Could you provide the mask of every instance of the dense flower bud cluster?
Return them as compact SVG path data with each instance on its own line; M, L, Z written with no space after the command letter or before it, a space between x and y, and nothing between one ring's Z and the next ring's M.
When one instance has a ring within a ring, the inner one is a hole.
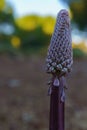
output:
M71 32L70 24L70 20L68 12L64 9L62 10L58 13L58 14L55 27L54 32L51 39L49 49L48 47L48 51L46 61L46 69L47 73L53 73L51 74L61 75L66 74L66 73L71 71L71 67L73 63L72 47Z

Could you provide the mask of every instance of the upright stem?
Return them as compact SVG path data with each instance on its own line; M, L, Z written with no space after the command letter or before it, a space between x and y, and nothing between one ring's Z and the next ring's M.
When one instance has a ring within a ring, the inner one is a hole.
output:
M64 130L64 102L61 101L61 88L63 88L63 80L61 76L60 81L59 87L56 87L52 85L52 91L50 99L50 119L49 126L49 130ZM54 77L53 80L54 82Z

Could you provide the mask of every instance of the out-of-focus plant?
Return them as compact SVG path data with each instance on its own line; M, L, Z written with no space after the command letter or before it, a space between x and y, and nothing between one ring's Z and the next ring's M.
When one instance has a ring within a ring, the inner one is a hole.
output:
M45 52L46 54L45 48L47 48L50 39L53 32L53 30L55 22L55 18L51 16L42 17L42 16L33 15L29 15L21 17L18 18L14 17L14 13L13 9L10 5L5 2L5 0L0 0L0 52L3 53L10 53L8 52L14 53L18 51L20 53L24 53L28 54L35 53L43 54L43 56ZM72 3L74 7L75 5L77 10L77 5L71 2L76 2L74 1L68 0L70 4ZM74 17L72 16L74 16L72 12L73 12L72 9L70 13L72 17L73 19ZM81 8L82 10L83 5L82 3ZM80 16L79 14L78 17ZM73 20L75 21L74 18ZM78 7L80 7L79 5ZM87 48L86 46L85 48ZM85 18L86 20L86 17Z
M40 23L39 21L40 17L35 15L29 15L31 16L27 16L21 17L16 19L15 21L19 28L20 28L26 31L31 31L35 29Z
M55 20L56 19L50 16L42 17L43 16L31 15L29 16L25 16L21 18L17 18L15 22L16 22L16 24L19 28L17 32L16 30L16 35L21 38L21 43L20 50L21 48L22 52L27 53L29 53L29 54L33 52L40 52L41 54L41 50L45 50L43 49L48 46L48 43L50 38L53 31Z
M20 38L16 36L12 36L11 41L12 46L15 48L19 48L21 43L21 42Z
M5 0L0 0L0 11L2 11L5 7Z
M67 3L70 8L70 10L72 14L73 18L72 16L72 21L77 24L77 25L79 28L79 29L83 30L87 29L87 16L86 18L87 12L87 0L61 0L65 3Z
M73 56L76 58L80 58L86 56L86 55L82 50L78 48L74 48L73 51Z
M45 32L43 33L46 33L47 35L51 35L52 34L54 29L55 19L53 17L49 16L47 17L43 20L42 30Z
M74 44L73 42L73 53L74 57L78 58L76 57L82 57L87 56L87 47L84 41L78 44Z
M14 50L17 50L21 52L22 53L29 53L29 54L34 52L38 52L48 45L48 42L50 38L50 34L52 33L52 29L54 25L53 24L55 20L54 18L50 17L43 17L35 15L26 16L19 18L15 18L13 14L13 10L10 5L6 4L4 0L2 0L5 5L3 6L1 6L3 4L1 3L0 3L0 7L3 7L0 11L0 52L9 52L9 51L14 53L13 49ZM49 21L50 24L47 24L49 23L45 21ZM46 26L46 30L45 28Z

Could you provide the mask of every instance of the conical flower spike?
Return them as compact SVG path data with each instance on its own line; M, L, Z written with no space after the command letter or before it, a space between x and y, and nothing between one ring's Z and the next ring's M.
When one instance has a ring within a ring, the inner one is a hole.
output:
M68 11L67 12L64 8L63 10L61 10L58 14L55 27L54 32L51 39L49 49L48 47L48 51L46 61L46 69L47 73L55 74L55 75L59 76L64 75L71 71L71 69L73 62L72 47L71 41L72 43L71 36L70 20L69 16Z

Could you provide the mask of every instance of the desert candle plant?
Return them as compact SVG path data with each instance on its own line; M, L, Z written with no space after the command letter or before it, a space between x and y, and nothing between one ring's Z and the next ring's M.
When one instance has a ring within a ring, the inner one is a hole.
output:
M72 44L71 34L70 19L68 11L64 9L63 9L61 10L60 10L57 16L56 22L55 26L54 31L51 38L50 45L49 44L46 60L46 72L52 75L52 79L48 82L49 88L48 92L50 95L50 117L49 126L49 130L64 130L64 114L65 96L65 90L67 86L66 85L66 75L70 72L71 72L73 61Z

